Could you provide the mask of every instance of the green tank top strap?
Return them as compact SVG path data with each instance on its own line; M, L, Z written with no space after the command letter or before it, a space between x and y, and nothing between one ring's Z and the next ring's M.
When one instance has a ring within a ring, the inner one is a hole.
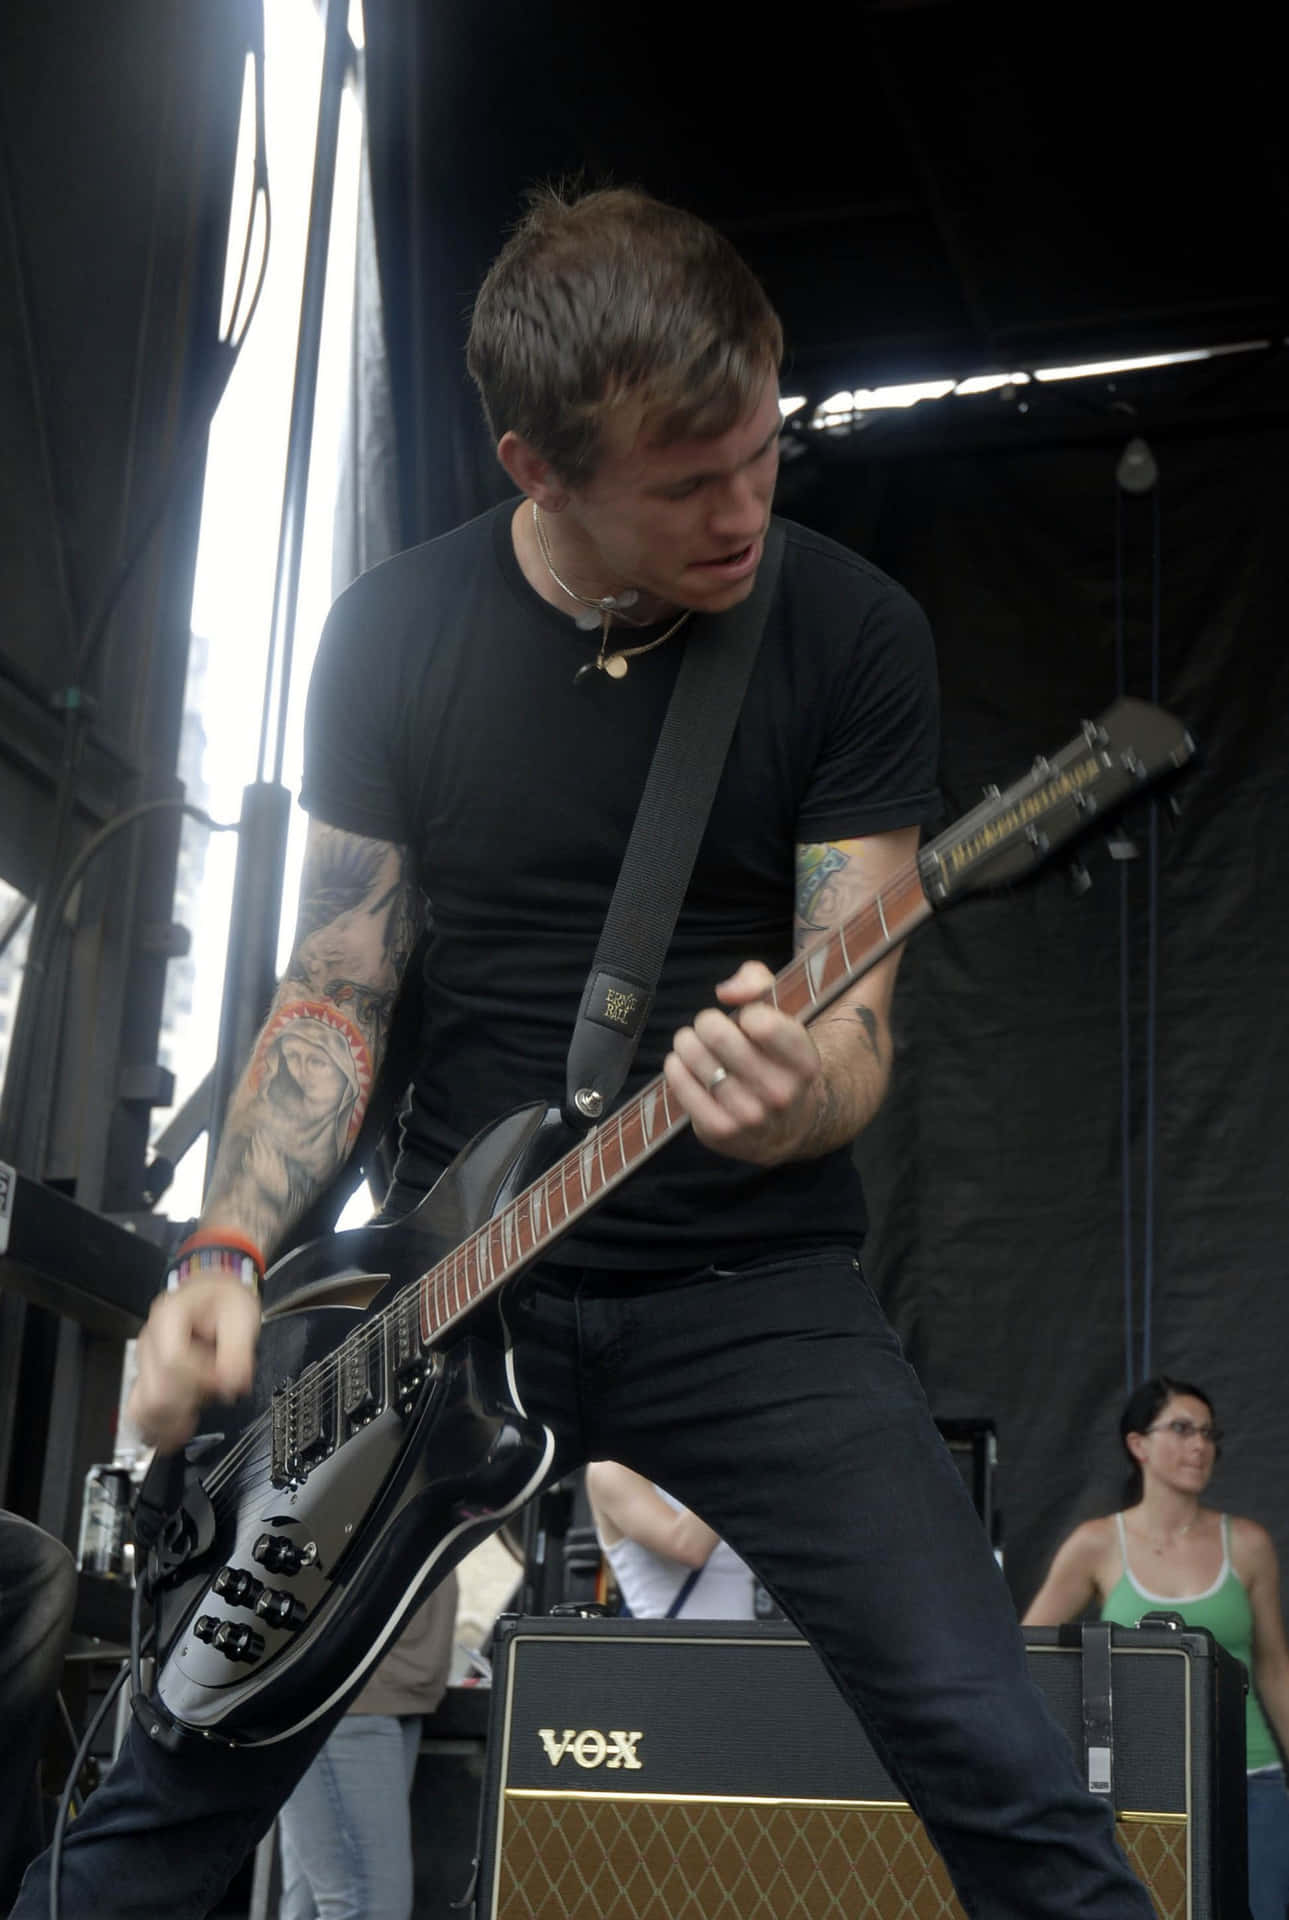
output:
M1223 1561L1218 1577L1211 1587L1194 1596L1163 1596L1154 1594L1133 1575L1129 1564L1126 1528L1122 1512L1114 1515L1121 1549L1121 1577L1102 1603L1101 1619L1124 1626L1136 1626L1145 1612L1160 1610L1179 1613L1188 1627L1206 1629L1226 1651L1242 1661L1251 1674L1253 1663L1253 1616L1248 1594L1231 1561L1229 1515L1220 1515ZM1251 1687L1246 1702L1247 1765L1249 1770L1279 1764L1279 1752Z

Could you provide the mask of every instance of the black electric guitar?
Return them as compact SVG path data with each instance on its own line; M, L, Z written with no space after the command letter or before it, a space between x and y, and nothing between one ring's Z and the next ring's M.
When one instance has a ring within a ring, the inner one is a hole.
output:
M574 1144L557 1110L537 1105L513 1111L475 1138L412 1213L396 1224L339 1233L307 1244L278 1263L269 1279L284 1303L265 1314L251 1394L220 1415L225 1431L194 1450L186 1492L148 1563L157 1612L155 1682L134 1704L146 1731L168 1746L196 1737L252 1746L282 1738L319 1717L374 1664L429 1585L539 1488L551 1468L553 1437L523 1410L503 1338L480 1337L479 1309L536 1258L687 1124L659 1076ZM880 895L789 963L771 989L778 1008L807 1023L934 912L966 895L1021 878L1123 801L1190 760L1194 746L1182 725L1155 707L1125 699L1005 792L995 792L927 846Z

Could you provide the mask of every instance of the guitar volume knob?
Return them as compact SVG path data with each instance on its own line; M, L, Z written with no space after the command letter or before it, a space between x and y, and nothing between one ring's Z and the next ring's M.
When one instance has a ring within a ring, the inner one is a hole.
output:
M308 1614L304 1604L292 1595L282 1590L263 1589L255 1604L255 1612L271 1625L279 1628L292 1629L301 1626Z
M212 1584L214 1589L231 1607L254 1607L263 1591L262 1584L248 1571L225 1565L216 1576Z
M263 1533L256 1541L252 1549L252 1558L271 1572L293 1575L316 1557L316 1549L312 1542L300 1547L292 1541L272 1533Z
M231 1660L253 1660L263 1651L265 1643L262 1636L247 1625L225 1621L216 1629L211 1643Z

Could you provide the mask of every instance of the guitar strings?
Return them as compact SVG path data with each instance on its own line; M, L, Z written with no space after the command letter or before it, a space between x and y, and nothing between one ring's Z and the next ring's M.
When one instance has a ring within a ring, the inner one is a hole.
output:
M411 1309L419 1316L422 1291L447 1309L448 1320L475 1305L482 1293L509 1276L506 1272L479 1290L476 1279L481 1270L476 1250L476 1278L472 1280L469 1269L469 1251L478 1248L497 1221L490 1219L428 1271L403 1287L387 1307L344 1340L335 1352L316 1362L286 1390L288 1405L295 1412L307 1393L326 1391L336 1384L346 1362L361 1362L384 1343L386 1333L401 1312ZM214 1498L225 1490L261 1437L268 1439L273 1415L270 1408L256 1418L201 1483L208 1496ZM466 1307L452 1308L446 1290L453 1284L467 1293ZM540 1185L548 1195L554 1191L554 1167L524 1191L528 1193ZM522 1236L516 1219L516 1238L522 1249ZM518 1212L523 1194L510 1204ZM444 1323L431 1329L431 1340ZM271 1459L271 1443L264 1452Z
M550 1196L560 1192L566 1221L594 1198L583 1191L581 1202L570 1209L565 1184L565 1165L578 1160L585 1147L580 1145L526 1188L503 1211L476 1230L433 1267L400 1290L391 1303L285 1389L289 1409L296 1413L307 1394L329 1392L338 1382L346 1364L363 1364L384 1344L388 1330L403 1311L414 1309L419 1320L422 1297L446 1308L448 1322L474 1306L486 1294L512 1275L516 1264L503 1258L501 1274L493 1274L480 1286L483 1269L480 1256L486 1239L508 1213L514 1220L516 1244L525 1260L537 1249L523 1252L522 1211L524 1200L541 1191L550 1217ZM241 1474L257 1444L265 1440L264 1458L272 1459L271 1408L256 1418L202 1484L208 1496L216 1501ZM642 1115L645 1101L662 1084L659 1076L629 1102L617 1116L621 1149L621 1125ZM883 892L893 891L919 873L916 857L893 875ZM775 987L785 987L797 972L804 973L806 954L797 955L781 973ZM885 928L878 895L849 919L875 915ZM449 1287L466 1294L465 1307L450 1305ZM444 1322L432 1328L430 1338L443 1329ZM470 1251L474 1250L474 1276L470 1269ZM489 1268L494 1264L490 1246L487 1255ZM578 1186L586 1188L579 1169Z

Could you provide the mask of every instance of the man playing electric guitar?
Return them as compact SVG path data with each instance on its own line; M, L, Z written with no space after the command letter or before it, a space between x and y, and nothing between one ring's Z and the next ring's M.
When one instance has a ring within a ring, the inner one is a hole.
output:
M814 1644L934 1838L970 1912L1019 1920L1146 1920L1152 1905L1116 1850L1110 1813L1081 1788L1068 1745L1031 1687L1012 1605L966 1492L860 1270L864 1208L850 1149L887 1091L897 946L807 1028L762 998L795 943L806 946L907 870L936 799L937 695L927 623L905 593L857 555L788 524L782 574L630 1084L663 1070L669 1100L692 1124L508 1286L501 1297L517 1396L552 1436L551 1472L610 1457L669 1489L725 1538ZM311 817L295 952L230 1113L201 1229L141 1335L134 1418L163 1449L180 1447L210 1402L235 1398L250 1382L260 1314L253 1280L350 1147L384 1045L393 999L427 900L426 1021L389 1209L406 1212L475 1132L521 1102L558 1098L572 1026L669 694L697 614L718 616L753 592L769 523L778 460L780 327L761 289L727 244L700 222L631 191L539 196L493 266L476 301L469 356L502 464L521 498L361 578L333 608L311 686L303 799ZM163 1749L135 1724L116 1768L72 1828L63 1869L67 1913L204 1915L324 1737L340 1704L276 1745ZM46 1912L47 1880L38 1866L17 1910L26 1920Z

